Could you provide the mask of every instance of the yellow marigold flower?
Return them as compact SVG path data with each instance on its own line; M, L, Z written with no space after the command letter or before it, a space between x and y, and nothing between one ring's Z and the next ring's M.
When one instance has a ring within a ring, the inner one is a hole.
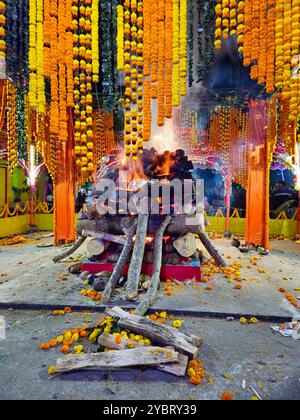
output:
M247 324L247 319L245 317L241 317L243 318L240 318L240 323L244 325Z
M62 343L64 340L64 336L60 335L62 336L58 336L56 340L57 340L58 343Z
M84 347L81 345L77 345L79 346L75 346L74 349L75 353L79 354L82 353Z
M182 326L182 321L180 320L177 320L173 321L173 327L176 328L181 328Z
M250 319L250 322L253 324L257 324L258 322L257 318L253 317Z
M56 369L55 366L50 366L48 370L48 374L50 375L54 375L56 373Z
M188 375L191 377L195 376L196 374L195 370L193 368L189 368L188 371Z
M79 334L75 333L77 334L73 334L72 339L74 342L78 341L79 337Z
M69 331L64 334L64 338L67 340L72 339L72 335L70 331Z

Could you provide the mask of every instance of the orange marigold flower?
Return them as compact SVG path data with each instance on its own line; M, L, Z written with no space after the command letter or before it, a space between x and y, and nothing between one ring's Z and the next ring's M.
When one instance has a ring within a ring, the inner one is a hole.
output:
M202 380L200 376L192 376L190 379L190 383L197 386L201 384Z
M68 353L70 350L69 346L65 345L64 344L61 348L61 352L64 353Z
M232 401L233 399L233 395L229 392L224 392L221 397L221 400L224 401Z
M40 345L40 349L44 351L49 349L50 347L48 343L43 343Z

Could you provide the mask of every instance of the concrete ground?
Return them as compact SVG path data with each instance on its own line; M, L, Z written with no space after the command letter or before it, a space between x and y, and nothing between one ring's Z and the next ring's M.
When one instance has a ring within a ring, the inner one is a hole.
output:
M180 317L184 322L183 329L203 337L204 344L200 351L200 357L208 374L203 384L198 387L191 386L186 378L180 379L149 368L144 371L137 369L118 372L96 372L74 373L49 379L47 368L54 363L59 354L55 349L45 353L39 350L39 344L54 338L66 329L83 326L89 321L93 324L102 315L80 312L60 317L52 316L50 310L34 311L0 310L7 321L7 339L0 341L0 399L142 399L207 399L219 399L223 391L231 391L236 399L250 399L254 395L250 385L265 399L300 399L300 375L299 342L273 333L270 324L261 322L256 325L241 325L237 319L232 322L214 319L202 319L195 316ZM206 290L207 284L177 287L173 296L167 297L162 294L155 306L159 308L223 313L265 316L277 315L282 317L299 315L299 311L293 308L278 290L281 286L298 299L300 294L299 255L300 245L289 241L273 241L271 254L258 260L258 266L252 266L248 261L254 256L260 257L254 253L244 255L230 246L230 241L222 239L214 241L230 262L242 262L241 275L243 288L239 291L221 275L215 275L210 283L212 291ZM80 290L84 287L79 277L71 275L66 282L59 279L69 264L53 264L51 259L59 250L55 248L44 248L52 240L36 235L30 237L29 242L18 246L0 247L0 303L20 303L62 305L95 305L91 300L82 297ZM244 391L241 385L244 378L247 382L247 387ZM85 253L82 248L78 254Z

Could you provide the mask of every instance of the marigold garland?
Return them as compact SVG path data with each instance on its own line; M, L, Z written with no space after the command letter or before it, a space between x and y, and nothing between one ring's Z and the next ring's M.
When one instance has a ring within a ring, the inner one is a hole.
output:
M7 116L7 156L8 166L11 172L12 172L17 165L18 161L18 157L17 152L18 154L17 132L16 127L17 129L17 101L16 103L17 97L17 92L16 88L12 82L8 81L6 82L7 102L7 109L8 107Z
M267 40L268 42L267 36L262 36L262 34L267 34L268 29L267 22L267 3L263 0L260 4L260 28L259 47L258 70L258 83L263 86L266 82L267 68Z
M276 11L275 7L276 3L276 0L269 0L269 8L267 16L267 59L266 82L266 92L271 95L275 90L275 55L276 51L275 40L275 27Z
M93 107L92 86L93 76L95 76L94 80L97 80L97 74L93 74L92 43L92 25L91 18L93 6L92 4L94 0L73 0L72 14L73 16L73 49L74 105L74 131L76 164L83 183L87 179L94 170L93 115Z
M29 99L30 105L34 108L36 108L37 102L37 17L36 0L29 0L29 68L30 72L29 77Z
M173 0L173 59L172 82L172 94L173 98L172 101L173 107L178 107L180 104L180 31L180 5L179 0Z
M186 96L187 92L187 72L188 68L187 61L187 46L188 36L187 29L188 31L187 24L187 20L188 4L187 0L181 0L180 3L180 90L181 96Z
M124 9L123 7L120 3L117 7L117 67L119 71L123 71L124 69Z
M6 29L5 31L6 25L6 14L5 16L6 8L6 2L2 0L1 2L0 0L0 68L2 67L5 74L5 68L6 48Z
M36 53L36 59L37 81L36 99L37 111L38 114L44 114L45 112L46 99L45 92L44 69L44 30L43 26L44 18L44 0L36 0Z
M91 20L92 30L92 60L93 78L93 82L98 84L99 80L99 0L92 0ZM88 11L88 16L86 17L89 17L89 13Z
M164 126L165 110L165 4L164 0L158 0L158 103L158 109L157 126Z
M165 113L164 118L172 118L173 105L172 102L172 85L173 47L173 0L166 0L165 7Z

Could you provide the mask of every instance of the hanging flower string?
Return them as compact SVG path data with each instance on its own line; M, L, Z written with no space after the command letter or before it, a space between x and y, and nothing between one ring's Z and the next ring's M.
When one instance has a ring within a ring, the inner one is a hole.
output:
M92 84L93 78L98 81L98 76L97 72L99 67L95 65L95 75L93 72L93 57L96 58L96 52L95 37L93 46L92 27L92 11L94 12L93 23L96 24L98 18L93 1L99 2L96 0L73 0L72 15L73 13L73 29L74 33L73 40L74 45L73 50L74 90L74 110L75 148L76 162L82 181L88 178L94 169L94 155L93 151L94 147L93 138L93 107Z
M124 9L121 3L117 7L117 67L119 71L124 71Z
M7 102L7 109L8 107L7 116L7 157L8 165L9 169L12 173L18 162L18 152L17 133L16 129L17 125L17 92L16 88L12 82L8 81L6 82Z
M5 66L6 60L6 29L5 31L6 25L6 1L1 0L3 1L0 1L0 74L2 71L5 75L6 70Z

